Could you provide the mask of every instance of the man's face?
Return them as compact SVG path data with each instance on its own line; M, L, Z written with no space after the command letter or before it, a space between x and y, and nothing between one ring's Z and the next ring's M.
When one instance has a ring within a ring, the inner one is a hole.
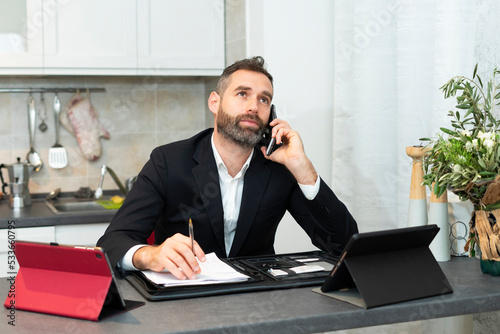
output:
M254 147L261 139L269 117L270 107L273 89L270 81L264 74L243 70L239 70L231 75L229 84L220 100L216 115L216 130L227 139L244 147Z

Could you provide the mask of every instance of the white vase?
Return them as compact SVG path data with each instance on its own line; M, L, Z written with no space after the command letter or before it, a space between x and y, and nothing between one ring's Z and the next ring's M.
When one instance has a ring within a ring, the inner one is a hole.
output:
M437 225L440 229L438 233L430 245L430 249L437 261L444 262L449 261L451 257L450 230L448 210L447 192L444 193L438 198L432 191L429 209L428 223Z

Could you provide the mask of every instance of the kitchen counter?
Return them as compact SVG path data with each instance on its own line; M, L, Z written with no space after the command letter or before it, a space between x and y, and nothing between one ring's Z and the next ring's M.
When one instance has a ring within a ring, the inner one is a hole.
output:
M46 194L33 194L31 206L16 209L9 208L9 201L4 199L0 200L0 229L4 229L8 227L8 221L15 221L16 228L31 227L54 226L61 225L82 224L110 222L117 210L105 210L97 212L86 212L67 214L55 214L49 209L45 202ZM69 198L72 194L63 193L59 200L63 202L65 198ZM111 192L105 192L105 196L111 196L117 193L113 191Z

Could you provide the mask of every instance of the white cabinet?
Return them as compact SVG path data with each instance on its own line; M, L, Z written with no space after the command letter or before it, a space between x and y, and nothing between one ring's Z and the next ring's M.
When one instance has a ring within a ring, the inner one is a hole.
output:
M153 70L155 74L181 74L185 71L193 70L197 72L218 75L224 67L224 0L138 0L138 62L139 74L148 75Z
M1 0L0 5L0 75L10 75L23 74L44 75L219 75L224 66L224 0L28 0Z
M19 268L17 261L15 262L16 266L14 271L8 267L8 257L12 254L8 254L9 248L7 248L11 240L19 241L20 240L24 241L47 242L54 242L55 238L55 226L47 226L45 227L22 228L8 229L0 229L0 245L2 245L0 252L0 277L6 277L8 272L17 272Z
M67 1L43 0L43 10L46 14L44 25L44 75L59 74L116 74L135 74L137 63L136 0L105 0Z
M104 233L109 224L110 223L93 223L91 224L84 224L62 225L55 226L55 242L62 244L76 245L89 246L95 246L98 240Z
M30 74L39 75L43 73L43 21L42 0L30 0L26 1L12 0L2 0L0 3L0 75Z

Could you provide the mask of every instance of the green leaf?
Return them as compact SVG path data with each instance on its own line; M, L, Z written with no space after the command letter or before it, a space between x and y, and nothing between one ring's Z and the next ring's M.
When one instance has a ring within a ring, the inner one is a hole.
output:
M483 168L486 169L486 165L483 159L481 158L479 158L478 161L479 165Z
M490 80L488 83L487 92L489 93L487 94L488 100L491 98L492 85Z
M456 115L457 120L460 120L460 115L458 111L457 110Z
M438 198L442 196L447 189L446 186L441 187L439 189L439 193L437 195Z
M420 138L419 141L433 141L429 138Z
M440 190L438 182L435 182L433 190L434 194L438 195L437 194L439 193L439 188Z
M483 86L481 78L480 79L479 75L477 75L477 78L480 84L481 88L483 88Z
M493 115L489 112L487 114L489 119L492 124L488 126L490 127L495 124L496 124L496 121Z
M456 106L456 108L463 109L468 109L470 108L470 104L468 103L462 103L464 104L460 104Z
M457 133L451 130L441 127L440 130L445 133L450 135L455 136Z
M473 108L471 106L471 109L470 107L464 116L464 118L471 114L473 112ZM474 118L469 118L469 120L473 119Z
M479 63L476 63L473 73L473 78L475 78L477 72L478 64Z

